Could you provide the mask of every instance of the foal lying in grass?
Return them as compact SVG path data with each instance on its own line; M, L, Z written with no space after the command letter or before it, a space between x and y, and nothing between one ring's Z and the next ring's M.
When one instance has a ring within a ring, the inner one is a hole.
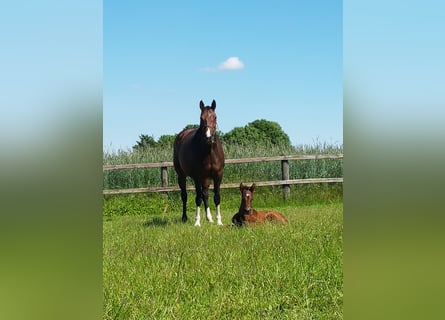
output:
M235 226L239 226L253 224L268 222L276 222L284 224L288 222L286 218L280 213L275 211L257 211L251 207L253 196L253 192L256 186L254 182L251 187L246 186L241 183L240 186L241 196L241 204L238 212L232 218L232 222Z

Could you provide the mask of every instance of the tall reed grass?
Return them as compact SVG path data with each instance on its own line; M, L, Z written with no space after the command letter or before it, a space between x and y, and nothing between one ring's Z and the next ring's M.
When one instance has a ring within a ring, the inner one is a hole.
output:
M323 143L316 143L312 145L302 145L294 147L288 147L261 145L242 146L236 145L223 145L226 159L234 159L267 156L292 155L331 154L343 153L343 146ZM103 183L105 189L156 187L161 185L160 168L149 168L147 169L132 169L105 171ZM273 162L237 164L226 164L224 174L223 183L231 183L276 180L281 179L281 165L279 161ZM142 150L129 150L103 151L103 165L146 163L154 162L173 161L173 147L149 148ZM343 177L342 159L321 159L319 160L299 160L290 162L290 179ZM168 167L168 185L176 185L176 174L173 167Z

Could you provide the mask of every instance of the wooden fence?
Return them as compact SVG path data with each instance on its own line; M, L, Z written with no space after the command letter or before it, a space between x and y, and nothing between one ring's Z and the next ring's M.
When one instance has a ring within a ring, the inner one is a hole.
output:
M285 156L263 157L236 159L226 159L224 164L236 164L262 162L281 161L281 167L282 179L274 181L263 181L255 182L257 186L271 186L282 185L284 196L287 197L290 193L290 185L297 184L320 183L343 183L343 177L333 178L319 178L297 179L289 179L289 161L294 160L307 160L330 159L336 159L343 158L343 154L328 154L326 155L297 155ZM103 166L103 171L129 169L156 168L160 168L161 187L119 189L113 189L103 190L103 195L138 193L163 192L180 191L179 186L168 186L168 180L167 167L173 167L173 162L160 162L156 163L145 163L135 164L113 165L107 165ZM239 188L239 182L237 183L230 183L222 184L220 188ZM187 190L194 190L194 186L187 186Z

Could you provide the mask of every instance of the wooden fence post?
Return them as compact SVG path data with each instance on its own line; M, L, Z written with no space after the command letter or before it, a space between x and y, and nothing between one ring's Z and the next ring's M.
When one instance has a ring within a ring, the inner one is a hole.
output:
M287 160L281 160L282 179L283 180L289 180L289 161ZM284 184L283 187L283 195L286 200L289 197L290 193L290 185L288 184Z
M162 187L166 187L168 184L168 176L167 167L161 167L161 185Z

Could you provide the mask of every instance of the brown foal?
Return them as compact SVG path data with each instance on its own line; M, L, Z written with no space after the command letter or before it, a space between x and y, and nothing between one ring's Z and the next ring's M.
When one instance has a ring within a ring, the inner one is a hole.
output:
M285 224L289 221L280 213L275 211L258 211L252 208L253 192L256 186L254 182L250 187L246 186L241 183L240 185L241 197L241 204L239 210L232 218L232 223L236 226L240 226L245 225L262 223L267 222L276 222Z

